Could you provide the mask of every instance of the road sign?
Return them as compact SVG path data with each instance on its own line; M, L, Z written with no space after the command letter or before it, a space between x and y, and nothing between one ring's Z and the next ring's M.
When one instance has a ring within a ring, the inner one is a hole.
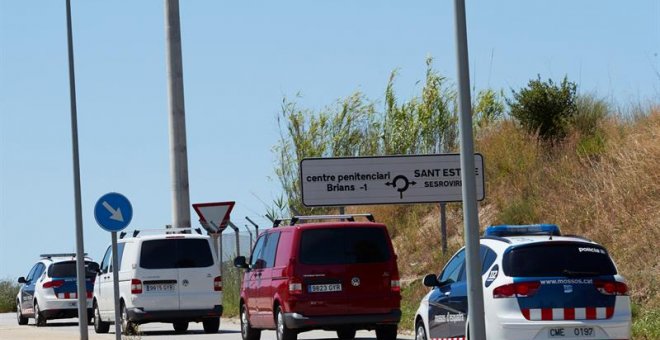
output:
M121 194L113 192L103 195L97 202L94 209L94 214L96 221L102 229L111 232L117 232L122 230L128 226L132 218L132 213L133 213L131 204L127 198Z
M122 230L127 227L131 220L133 212L131 203L126 197L118 193L113 192L102 195L97 202L94 209L94 215L97 222L102 229L111 232L112 268L119 268L118 257L113 254L118 254L117 237L117 232ZM118 271L114 270L112 274L113 278L113 288L115 327L116 340L120 340L120 319L119 286Z
M303 204L307 206L336 206L370 204L398 204L413 203L454 202L462 200L462 188L460 158L460 154L433 154L424 155L369 157L314 158L302 159L301 164L301 183ZM484 200L483 156L475 153L475 167L474 171L478 200Z
M222 232L227 226L229 222L231 212L235 203L232 200L227 202L201 203L192 204L194 209L200 218L203 227L210 233L215 233Z

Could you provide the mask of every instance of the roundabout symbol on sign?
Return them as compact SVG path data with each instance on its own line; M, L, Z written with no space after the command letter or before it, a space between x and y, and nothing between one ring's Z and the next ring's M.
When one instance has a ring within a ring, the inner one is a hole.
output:
M400 194L400 198L403 199L403 192L407 190L408 189L410 185L414 185L418 184L414 181L409 181L407 177L402 175L396 175L391 182L384 183L386 184L384 185L391 186L397 190Z

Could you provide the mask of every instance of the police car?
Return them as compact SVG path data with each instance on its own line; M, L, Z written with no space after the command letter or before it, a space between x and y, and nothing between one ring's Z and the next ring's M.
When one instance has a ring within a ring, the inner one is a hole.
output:
M486 336L488 340L547 339L630 339L631 319L630 299L625 281L619 274L606 249L591 240L575 236L562 236L558 226L545 224L520 226L504 225L488 227L480 242L480 251L485 313ZM442 339L468 339L467 314L467 285L465 265L465 247L454 255L439 275L429 274L424 279L424 284L432 289L422 300L415 316L414 325L417 340Z
M77 271L75 253L67 254L43 254L40 259L31 269L26 277L19 277L18 281L21 285L16 299L17 309L17 320L19 325L26 325L29 318L34 318L36 326L45 326L48 319L70 318L78 316L77 306L78 302L76 276ZM98 264L85 257L86 283L88 317L91 319L92 313L92 295Z

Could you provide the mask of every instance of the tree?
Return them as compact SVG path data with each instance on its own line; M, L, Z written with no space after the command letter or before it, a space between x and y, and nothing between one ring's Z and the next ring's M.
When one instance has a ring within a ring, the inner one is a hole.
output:
M518 93L512 90L513 95L513 99L507 99L507 102L510 107L511 116L518 120L523 127L531 133L538 133L539 137L546 141L553 142L563 139L566 135L569 122L577 112L576 95L576 84L568 81L566 76L560 84L556 84L550 79L546 82L541 81L540 74L536 80L530 80L526 88L521 89Z
M366 98L362 93L357 92L346 98L338 100L335 104L316 111L299 108L294 101L283 100L281 113L277 119L280 132L280 138L274 149L276 156L275 171L284 191L284 198L274 203L278 208L270 211L270 216L276 211L283 211L282 202L286 201L287 208L293 213L309 214L316 213L327 213L330 208L309 208L302 205L300 181L299 164L304 158L315 157L366 156L420 154L457 151L458 123L456 92L445 77L440 76L432 67L432 58L427 58L425 80L420 95L399 103L394 88L397 71L391 73L384 95L384 106L382 111L377 111L375 102ZM491 89L479 99L479 112L484 125L501 117L502 103Z

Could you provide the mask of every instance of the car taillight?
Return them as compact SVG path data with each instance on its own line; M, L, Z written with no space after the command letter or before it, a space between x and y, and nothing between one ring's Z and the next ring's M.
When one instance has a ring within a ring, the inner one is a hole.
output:
M134 294L141 294L142 292L142 284L141 280L137 279L132 279L131 282L131 293Z
M390 282L390 287L392 292L399 292L401 291L400 280L398 279L392 279Z
M289 293L292 294L302 294L302 284L297 278L293 278L289 280Z
M531 281L529 282L522 282L509 284L497 287L493 291L493 297L496 298L525 297L528 297L532 296L536 293L540 286L540 281Z
M43 288L57 288L62 286L66 282L63 280L55 280L51 281L48 281L43 283Z
M295 272L296 263L296 259L292 257L292 258L289 259L289 262L285 270L285 275L290 278L294 277L296 273Z
M614 295L623 296L628 294L628 288L626 284L621 282L615 281L598 280L594 280L594 285L597 290L602 294L607 295Z
M213 287L214 287L214 291L222 291L222 277L220 276L218 276L214 278L214 282Z

